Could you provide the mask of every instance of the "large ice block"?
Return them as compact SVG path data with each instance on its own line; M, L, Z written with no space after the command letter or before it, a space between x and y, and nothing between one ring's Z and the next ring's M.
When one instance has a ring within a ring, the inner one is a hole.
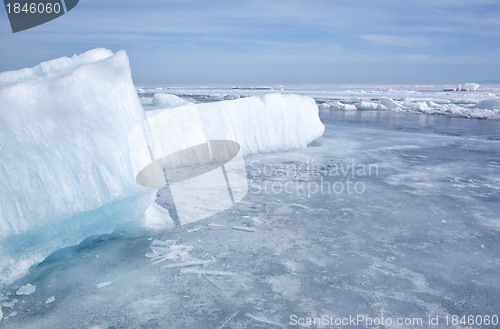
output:
M66 57L44 63L32 68L0 74L0 285L10 282L26 272L31 265L41 261L55 249L76 244L91 235L109 233L128 222L138 222L142 217L145 209L153 200L154 190L141 187L136 184L131 164L127 138L130 129L144 119L144 113L133 84L127 54L123 51L115 53L104 49L96 49L78 56Z
M212 152L204 158L212 160L217 180L205 174L203 183L197 173L188 179L172 179L173 200L178 203L179 214L186 213L187 222L200 219L232 206L246 195L246 175L243 155L297 149L306 145L323 134L324 127L319 118L316 102L309 97L276 94L203 104L191 104L163 110L149 111L154 115L146 117L133 85L127 54L122 51L115 54L106 49L96 49L78 56L66 57L43 63L35 67L11 72L0 73L0 286L12 282L57 249L77 244L89 236L108 233L139 223L153 223L155 228L169 227L171 223L162 223L160 217L164 215L166 221L172 220L162 211L150 206L157 190L140 186L136 180L138 173L156 159L183 161L191 158L191 151L210 143ZM228 202L215 206L222 198L214 197L213 186L220 187L223 194L231 190ZM194 216L191 212L193 195L203 201ZM222 141L220 164L216 164L218 156L213 150ZM224 152L231 148L226 145L235 145L236 150L228 158ZM170 157L174 152L183 152L180 156ZM188 190L196 185L196 192Z

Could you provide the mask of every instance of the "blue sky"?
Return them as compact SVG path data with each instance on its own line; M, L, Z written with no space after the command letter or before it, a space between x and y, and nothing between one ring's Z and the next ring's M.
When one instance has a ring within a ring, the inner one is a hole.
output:
M136 0L80 0L79 4L69 13L53 21L32 29L14 34L10 30L5 10L0 9L0 43L1 51L0 72L35 65L41 61L82 52L92 48L103 47L116 51L124 48L130 57L134 80L137 84L284 83L458 83L500 79L500 0L421 0L415 1L359 0L245 0Z

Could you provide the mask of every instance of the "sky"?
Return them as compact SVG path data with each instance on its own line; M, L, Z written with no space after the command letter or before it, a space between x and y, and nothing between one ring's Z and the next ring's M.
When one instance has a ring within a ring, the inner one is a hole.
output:
M80 0L79 4L70 12L46 24L15 34L11 32L5 9L0 9L0 72L33 66L45 60L81 53L93 48L103 47L116 51L125 49L130 59L135 84L150 85L239 83L244 84L405 83L458 83L500 80L500 0L376 0L182 0Z

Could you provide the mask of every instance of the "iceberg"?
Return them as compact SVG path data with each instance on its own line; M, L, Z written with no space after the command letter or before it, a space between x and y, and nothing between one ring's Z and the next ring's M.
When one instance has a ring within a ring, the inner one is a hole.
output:
M46 62L32 68L0 74L0 286L9 283L25 274L31 266L41 261L52 252L63 247L74 245L91 235L110 233L126 223L133 223L141 219L147 206L154 200L155 190L144 188L136 184L132 170L127 142L127 136L131 128L143 120L145 116L132 81L128 58L124 51L114 53L104 49L96 49L78 56L66 57Z

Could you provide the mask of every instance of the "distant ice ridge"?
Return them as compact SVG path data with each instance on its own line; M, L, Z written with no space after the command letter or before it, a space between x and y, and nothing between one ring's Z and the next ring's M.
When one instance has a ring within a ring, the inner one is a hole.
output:
M366 100L355 101L349 100L350 103L343 103L339 101L330 102L328 101L320 104L321 111L331 111L342 110L347 111L351 110L394 111L417 112L431 114L438 114L459 117L482 119L500 119L500 98L491 98L478 101L474 99L469 100L465 99L450 100L436 99L423 100L416 98L405 98L399 101L386 97L382 97L375 101L364 101Z
M495 103L500 97L500 84L485 84L480 86L474 82L457 86L445 84L428 85L295 85L260 88L249 86L236 87L231 85L195 86L148 87L138 88L138 92L141 99L146 106L151 105L152 95L156 93L162 93L180 95L185 99L203 103L228 99L245 98L251 96L259 96L271 92L278 91L282 94L293 94L311 97L318 103L321 112L336 111L357 111L358 107L363 111L387 111L410 112L445 115L445 116L484 119L500 119L500 111Z
M480 85L476 83L466 83L461 90L468 91L477 91L479 89Z
M465 83L463 87L462 86L460 83L457 88L445 88L444 91L476 91L479 89L480 85L476 83Z
M62 247L73 245L92 235L112 232L125 223L138 222L143 217L144 211L154 198L155 190L142 188L136 184L132 171L127 143L127 136L131 128L142 121L145 116L132 81L128 58L124 50L115 54L105 49L95 49L78 56L66 57L46 62L32 68L0 74L0 286L13 281L26 273L30 266L41 261L52 252Z

